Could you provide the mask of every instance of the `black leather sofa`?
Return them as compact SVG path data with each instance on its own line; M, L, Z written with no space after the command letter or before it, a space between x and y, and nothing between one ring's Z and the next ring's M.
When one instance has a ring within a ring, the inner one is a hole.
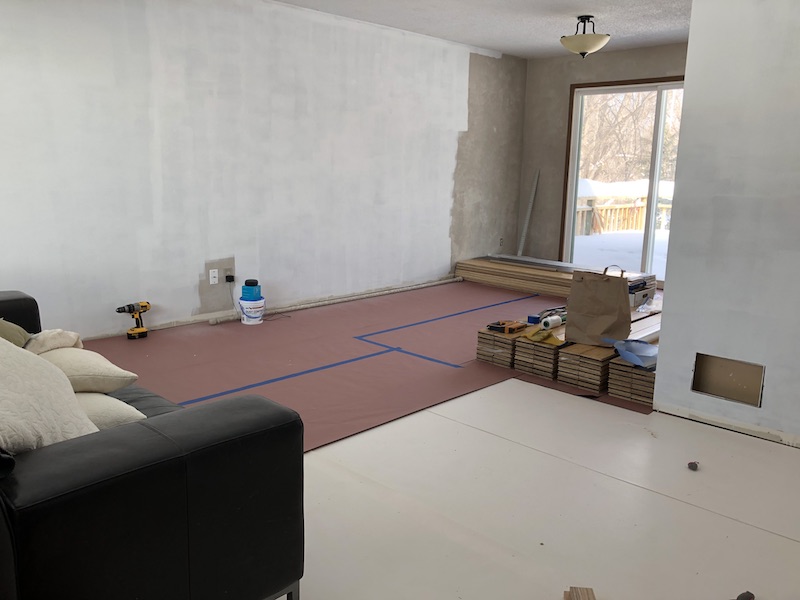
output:
M299 581L303 574L303 458L302 423L296 412L259 396L240 396L197 407L183 409L142 388L131 386L113 394L146 414L149 418L16 455L3 454L4 477L0 481L0 600L270 600L285 596L290 600L299 600ZM0 292L0 316L34 333L41 328L37 302L21 292Z

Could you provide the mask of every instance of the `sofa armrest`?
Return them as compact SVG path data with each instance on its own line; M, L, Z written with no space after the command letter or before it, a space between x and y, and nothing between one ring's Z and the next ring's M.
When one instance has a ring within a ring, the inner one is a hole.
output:
M286 407L257 396L242 396L155 417L144 422L173 441L187 456L187 492L189 499L189 534L191 542L191 599L216 600L222 598L261 599L285 588L302 577L304 554L303 508L303 424L298 414Z
M262 590L298 579L302 573L302 422L294 412L259 396L244 396L157 416L17 455L16 469L0 485L3 516L0 529L0 588L3 598L146 599L263 598Z

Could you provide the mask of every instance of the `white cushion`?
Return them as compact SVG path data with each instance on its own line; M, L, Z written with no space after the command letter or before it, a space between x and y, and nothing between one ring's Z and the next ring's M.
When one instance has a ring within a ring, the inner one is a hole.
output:
M75 393L78 403L92 422L101 430L147 418L146 416L135 408L120 400L104 394L91 392Z
M33 449L98 431L80 407L67 377L55 366L37 356L0 338L0 447L13 454Z
M137 381L138 375L118 367L96 352L78 348L59 348L42 353L39 356L55 365L66 374L75 392L89 392L110 393Z

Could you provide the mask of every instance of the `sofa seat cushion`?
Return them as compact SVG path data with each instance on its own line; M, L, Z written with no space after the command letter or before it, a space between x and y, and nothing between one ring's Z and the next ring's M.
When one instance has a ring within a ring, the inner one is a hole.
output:
M131 385L107 394L113 397L123 401L147 416L147 418L175 411L182 410L183 408L148 390L136 385Z
M69 381L62 371L50 363L4 339L0 339L0 447L12 454L24 452L98 431L97 427L89 419L78 404Z
M79 404L92 422L101 430L147 418L144 414L125 402L105 394L90 392L74 393Z

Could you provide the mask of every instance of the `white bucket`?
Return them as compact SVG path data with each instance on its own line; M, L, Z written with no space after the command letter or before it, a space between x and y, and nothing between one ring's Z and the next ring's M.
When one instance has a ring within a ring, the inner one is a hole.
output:
M257 300L245 300L241 298L239 299L239 303L241 311L241 323L248 325L253 325L262 323L262 318L265 307L265 299L262 297Z

